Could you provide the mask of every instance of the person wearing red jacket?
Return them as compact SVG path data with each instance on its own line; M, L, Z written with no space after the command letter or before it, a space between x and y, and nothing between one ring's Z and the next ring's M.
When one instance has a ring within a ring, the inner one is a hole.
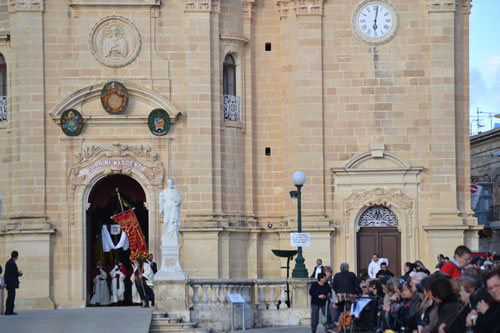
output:
M456 248L454 253L454 257L452 258L445 264L441 267L440 272L444 273L453 278L460 278L462 275L462 270L468 265L471 260L471 250L465 246L461 245Z

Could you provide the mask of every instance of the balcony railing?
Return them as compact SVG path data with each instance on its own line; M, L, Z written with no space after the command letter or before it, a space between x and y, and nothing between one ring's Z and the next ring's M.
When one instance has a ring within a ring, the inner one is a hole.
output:
M7 96L0 96L0 122L6 122L8 118L8 113L7 100Z
M239 122L241 121L240 102L240 97L231 95L223 95L223 116L225 121L234 121Z

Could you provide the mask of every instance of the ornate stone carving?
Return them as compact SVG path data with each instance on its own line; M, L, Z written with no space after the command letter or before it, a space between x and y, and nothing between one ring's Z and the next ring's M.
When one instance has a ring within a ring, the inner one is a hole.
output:
M89 38L89 47L92 53L100 63L109 67L123 67L134 61L140 51L141 45L141 37L139 32L133 23L124 17L116 16L109 16L98 21L91 30Z
M471 11L471 6L472 8L471 1L473 0L459 0L460 4L457 4L457 6L460 6L460 11L461 9L462 14L469 15L470 15Z
M394 207L403 212L407 220L408 236L412 238L413 220L413 200L404 194L401 190L395 189L387 189L378 188L366 191L354 191L344 202L345 217L343 226L346 236L349 237L349 227L353 217L361 210L367 207L381 206L389 208Z
M254 8L256 4L256 0L242 0L243 10L245 19L246 18L252 19L250 18L252 18L253 8Z
M322 15L323 13L323 0L296 0L296 15Z
M31 11L43 11L43 7L44 5L43 0L9 0L9 12Z
M381 206L374 206L369 208L363 213L359 219L358 224L359 227L398 227L398 221L396 217L393 212L389 209L385 207Z
M185 0L185 12L219 12L220 10L220 0Z
M164 169L158 153L154 153L151 147L142 145L123 145L119 143L115 143L112 145L93 145L83 147L81 152L75 154L76 162L69 170L69 179L73 188L84 183L91 174L101 172L107 175L115 173L120 173L130 175L135 171L143 175L153 185L161 185L164 177Z
M431 0L430 2L430 6L429 11L447 11L445 12L451 11L455 11L456 4L456 0Z
M294 0L276 0L276 2L278 9L280 13L280 18L284 18L287 17L290 9L294 9Z

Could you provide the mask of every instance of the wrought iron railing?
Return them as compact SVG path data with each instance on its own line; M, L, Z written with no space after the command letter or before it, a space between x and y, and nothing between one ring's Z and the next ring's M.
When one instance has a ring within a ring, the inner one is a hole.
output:
M6 122L8 118L8 113L7 100L7 96L0 96L0 122Z
M241 120L240 101L240 97L231 95L223 95L223 116L225 121L235 121L240 122Z

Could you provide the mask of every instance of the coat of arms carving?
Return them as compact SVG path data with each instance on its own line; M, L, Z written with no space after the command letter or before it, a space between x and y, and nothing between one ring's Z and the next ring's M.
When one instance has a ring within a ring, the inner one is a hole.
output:
M140 51L141 45L141 37L139 32L133 23L124 17L116 16L109 16L98 21L91 30L89 38L89 47L92 53L100 63L109 67L123 67L134 61Z

